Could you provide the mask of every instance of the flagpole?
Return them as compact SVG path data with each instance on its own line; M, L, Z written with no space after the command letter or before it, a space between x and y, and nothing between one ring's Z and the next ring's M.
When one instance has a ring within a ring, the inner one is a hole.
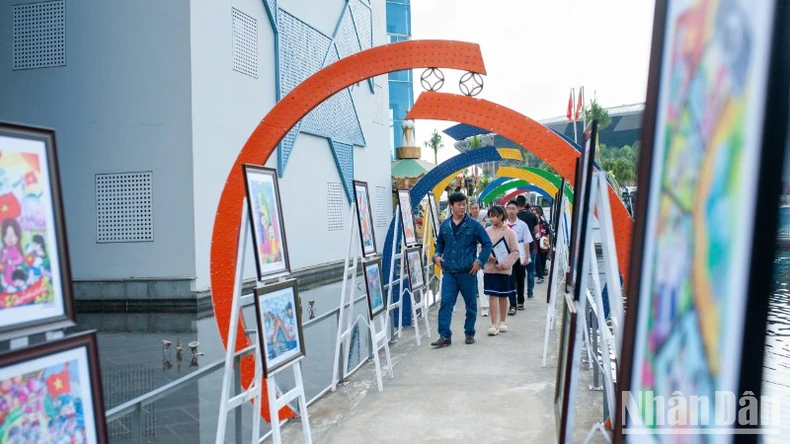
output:
M571 97L573 102L573 111L572 113L574 118L573 121L574 139L574 143L578 144L577 137L577 119L576 112L575 112L577 104L574 102L576 101L575 96L575 88L571 88Z

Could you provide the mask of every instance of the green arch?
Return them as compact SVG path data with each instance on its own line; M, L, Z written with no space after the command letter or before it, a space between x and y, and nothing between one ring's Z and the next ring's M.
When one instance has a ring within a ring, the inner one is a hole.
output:
M483 204L488 205L495 197L508 191L523 186L531 185L528 182L521 179L513 179L491 190L482 200ZM532 167L521 167L521 169L543 178L554 185L558 188L562 185L562 179L558 176L544 170ZM565 190L565 194L568 198L571 205L573 204L574 194L572 189L566 181Z

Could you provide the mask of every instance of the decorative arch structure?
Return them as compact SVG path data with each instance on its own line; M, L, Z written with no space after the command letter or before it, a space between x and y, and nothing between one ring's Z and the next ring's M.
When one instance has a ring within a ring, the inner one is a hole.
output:
M573 185L575 178L575 160L581 154L563 138L539 123L509 108L481 99L465 96L434 92L422 92L413 108L408 112L406 118L412 120L421 119L442 120L466 123L502 135L532 152L548 164ZM626 284L629 263L633 223L626 209L613 189L609 188L617 250L619 270Z
M497 172L497 177L507 177L513 179L521 179L526 181L543 183L545 181L551 184L557 190L562 184L562 178L556 175L538 168L528 167L514 168L516 167L500 167ZM568 181L566 180L564 194L568 196L572 204L574 193Z
M480 202L486 205L494 201L495 197L503 194L507 194L514 190L520 189L518 190L526 191L527 188L532 187L536 189L529 191L537 191L551 195L551 199L553 200L558 188L552 185L548 188L542 187L521 179L509 179L509 180L496 188L484 196L481 193Z
M515 189L511 192L503 197L504 198L500 201L500 205L504 205L512 199L525 192L536 192L542 195L547 201L552 202L554 201L554 196L545 190L534 185L528 185L526 186L522 186Z
M220 198L214 224L210 257L212 299L215 317L224 347L229 347L227 333L229 329L231 310L238 260L236 247L239 242L243 204L245 197L242 169L243 164L263 165L269 159L277 145L302 118L330 97L350 86L375 76L408 69L435 67L461 70L481 74L486 73L479 45L471 43L436 40L413 40L375 47L344 58L318 71L294 88L274 106L254 130L237 157L229 174ZM243 358L241 364L242 385L248 387L254 376L254 356L248 355ZM246 335L240 334L236 338L235 351L249 346L250 342ZM293 417L296 413L286 406L277 415L282 419ZM269 422L268 402L263 401L261 415ZM244 321L239 320L239 331L244 332ZM261 388L266 397L265 386Z

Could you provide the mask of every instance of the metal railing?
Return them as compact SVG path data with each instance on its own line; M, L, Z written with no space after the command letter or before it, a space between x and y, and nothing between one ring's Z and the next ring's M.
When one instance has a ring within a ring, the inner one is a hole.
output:
M143 408L181 389L188 384L199 380L219 370L224 370L225 359L223 358L165 385L106 411L106 423L110 423L122 419L131 413L131 443L139 444L143 442L142 432L143 428L142 416ZM254 352L255 344L238 351L234 355L234 385L237 394L241 391L240 359L244 356ZM309 328L333 316L339 324L340 305L337 308L308 321L302 326L305 331ZM340 383L352 375L373 357L369 343L366 358L360 358L360 363L344 376L342 370L342 362L340 362ZM235 442L241 442L242 424L242 414L235 414ZM253 295L244 295L240 301L241 309L254 304ZM308 407L330 390L332 385L331 383L307 402ZM351 311L357 303L366 298L365 294L354 300L350 307ZM346 356L347 352L341 342L341 356ZM272 432L268 432L259 439L264 441ZM255 329L244 332L248 334L255 331ZM299 412L294 404L293 410ZM359 316L354 322L359 322Z

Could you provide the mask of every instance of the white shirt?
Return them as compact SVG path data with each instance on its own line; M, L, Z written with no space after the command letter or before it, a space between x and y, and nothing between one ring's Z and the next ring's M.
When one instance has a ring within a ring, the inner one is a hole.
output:
M504 223L516 232L518 242L528 244L533 242L533 238L528 226L525 222L517 218L516 218L515 222L511 222L509 219L505 219Z

